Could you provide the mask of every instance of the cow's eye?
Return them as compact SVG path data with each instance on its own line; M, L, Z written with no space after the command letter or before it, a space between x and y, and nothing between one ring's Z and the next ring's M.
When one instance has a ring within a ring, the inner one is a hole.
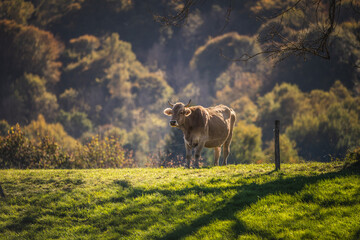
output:
M185 114L185 111L181 111L180 114L183 114L181 115Z

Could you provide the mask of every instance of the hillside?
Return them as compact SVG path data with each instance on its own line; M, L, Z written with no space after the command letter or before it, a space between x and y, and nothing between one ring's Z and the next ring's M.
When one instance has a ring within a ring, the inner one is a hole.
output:
M0 181L7 196L5 200L0 197L0 239L358 239L360 235L360 175L354 168L345 168L341 162L328 163L284 164L280 172L273 172L273 165L264 164L254 165L237 165L189 170L178 168L143 169L67 170L0 170Z
M148 165L149 156L157 156L156 166L181 166L184 148L181 132L171 130L163 110L168 107L168 102L189 102L206 107L223 104L234 109L238 120L235 125L232 155L229 159L230 164L249 163L270 163L272 156L273 127L275 119L281 121L280 135L284 140L281 150L284 163L299 163L303 160L329 162L333 158L341 158L360 145L360 1L322 0L318 1L276 0L210 1L184 0L68 0L64 1L16 0L1 0L0 8L0 168L97 168L86 163L98 161L89 156L77 157L77 164L60 164L67 159L48 160L49 164L42 164L43 159L17 159L16 154L3 154L9 132L19 124L26 137L35 146L41 145L43 138L53 139L65 152L59 154L73 156L89 148L88 143L95 139L107 146L106 138L116 140L116 149L129 159L127 166L143 167ZM203 166L211 166L211 158L206 156ZM124 165L118 161L109 161L107 166ZM9 151L15 153L20 152L16 148ZM164 162L163 155L169 156Z

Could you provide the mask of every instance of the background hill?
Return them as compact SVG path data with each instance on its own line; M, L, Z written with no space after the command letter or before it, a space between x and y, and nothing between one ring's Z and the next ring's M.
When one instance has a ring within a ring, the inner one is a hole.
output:
M76 155L76 146L86 146L96 135L100 142L113 137L120 145L121 149L134 166L145 166L150 156L157 165L172 166L181 164L182 144L180 131L168 129L168 119L161 113L169 100L186 102L191 98L193 103L209 106L221 103L231 106L237 113L239 121L236 126L230 163L270 162L272 157L272 126L275 119L281 119L282 149L282 162L325 161L342 156L360 145L360 124L359 69L360 53L358 4L354 1L343 1L336 24L336 31L331 35L327 46L332 58L326 60L312 55L292 54L281 61L261 55L246 62L228 60L238 59L245 54L255 54L269 48L269 41L280 45L283 39L267 38L274 29L290 42L302 37L305 44L315 40L319 31L327 25L327 4L320 0L317 12L320 16L311 15L303 5L297 5L281 17L280 22L273 18L265 18L294 5L294 1L202 1L192 7L185 21L181 26L163 25L154 20L154 16L164 16L181 10L184 6L183 1L95 0L42 1L38 0L5 0L0 3L0 111L2 146L6 143L10 128L18 122L28 140L40 146L40 139L48 135L57 142L59 148L63 148L70 157ZM207 153L204 165L211 163L211 154ZM1 166L5 168L7 159L3 152ZM81 162L77 167L87 165ZM232 3L230 16L229 3Z

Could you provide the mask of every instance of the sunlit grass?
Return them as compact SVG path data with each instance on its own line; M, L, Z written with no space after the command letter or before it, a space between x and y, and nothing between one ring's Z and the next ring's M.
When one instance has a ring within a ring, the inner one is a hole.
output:
M189 170L180 168L176 169L115 169L83 170L0 170L0 181L8 198L0 200L0 239L265 239L302 239L356 239L360 237L360 178L358 172L350 170L343 170L341 163L322 164L317 163L282 166L282 171L273 172L274 165L242 165Z

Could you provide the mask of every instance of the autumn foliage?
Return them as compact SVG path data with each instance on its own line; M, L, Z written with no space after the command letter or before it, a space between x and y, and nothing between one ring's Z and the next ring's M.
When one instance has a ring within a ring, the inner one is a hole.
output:
M34 168L112 168L135 167L136 165L131 153L125 153L125 151L116 138L112 137L106 137L100 140L98 136L92 138L90 142L84 145L77 143L71 148L66 149L62 147L52 138L48 135L43 135L39 131L35 139L31 136L28 138L18 123L15 126L10 128L6 137L0 137L0 168L17 168L21 169Z
M18 124L9 130L8 135L0 138L0 168L17 168L21 169L32 168L70 168L70 156L55 142L47 136L41 137L40 141L34 143L27 138Z
M275 119L281 121L281 162L296 163L304 161L327 161L344 157L359 146L360 132L360 40L359 5L354 1L337 1L336 9L341 6L341 11L336 12L336 25L321 49L332 58L325 60L297 51L301 49L309 50L329 24L328 2L248 0L240 1L184 1L195 5L184 5L182 1L166 1L114 0L94 1L87 0L47 1L4 0L0 4L0 139L1 145L0 168L110 168L135 167L175 167L183 165L184 145L181 131L168 127L168 118L161 113L169 100L186 102L191 98L193 104L208 107L222 103L234 109L237 117L229 160L230 164L273 162L273 127ZM205 167L212 164L213 152L204 151L202 163ZM160 15L171 13L182 26L174 26ZM181 15L175 14L187 7L191 7ZM283 15L273 16L287 9ZM163 27L160 23L170 23Z

